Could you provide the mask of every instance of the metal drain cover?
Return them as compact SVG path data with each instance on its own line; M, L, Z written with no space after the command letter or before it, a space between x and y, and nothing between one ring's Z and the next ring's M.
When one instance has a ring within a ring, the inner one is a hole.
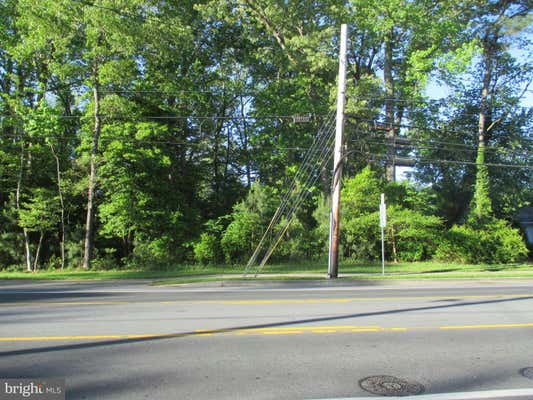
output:
M392 376L382 375L377 376L373 376L365 378L359 381L359 384L362 389L373 394L384 396L402 396L417 395L423 393L425 388L420 383L413 381L409 381Z
M533 380L533 367L528 367L520 370L520 374L525 377Z

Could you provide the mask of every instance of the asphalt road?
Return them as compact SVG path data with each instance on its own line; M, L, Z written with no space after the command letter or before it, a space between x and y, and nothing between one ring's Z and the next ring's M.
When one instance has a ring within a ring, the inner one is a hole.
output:
M204 286L154 287L145 281L125 282L0 282L0 378L65 378L67 385L67 399L319 399L376 396L360 388L360 380L370 376L387 375L423 385L425 395L442 394L440 398L451 398L450 392L482 392L476 396L533 399L533 380L525 377L524 368L533 367L533 280L442 281L344 282L289 282L223 286L214 284ZM464 394L468 398L483 398Z

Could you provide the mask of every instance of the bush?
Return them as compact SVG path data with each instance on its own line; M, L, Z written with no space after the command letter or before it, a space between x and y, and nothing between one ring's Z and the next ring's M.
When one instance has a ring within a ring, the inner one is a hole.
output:
M194 257L197 262L204 265L216 264L217 262L221 261L221 253L220 242L216 235L208 232L202 233L198 242L193 245Z
M420 261L429 259L434 255L437 248L440 236L443 230L443 222L439 217L424 215L416 211L391 207L389 214L390 214L387 229L387 241L390 247L393 243L396 253L395 255L398 260L411 262L416 261Z
M127 265L132 268L141 268L149 270L161 270L173 264L178 259L185 259L186 255L185 254L186 249L184 245L176 243L172 238L166 235L164 235L158 238L153 239L142 237L135 238L134 245L133 256L127 261Z
M252 254L254 248L258 243L275 211L279 201L276 191L272 188L258 183L254 183L246 198L235 206L231 215L227 217L231 221L224 232L221 237L221 245L225 260L230 263L243 262Z
M436 259L466 263L485 263L489 264L498 263L511 263L523 261L527 259L528 252L523 239L518 230L511 227L506 221L494 219L484 224L455 226L449 230L438 247L435 256Z
M258 214L250 212L238 212L233 215L233 220L229 225L223 235L221 241L222 250L226 261L231 262L245 261L246 257L249 257L253 251L252 246L259 240L260 234L258 228L262 227L262 222Z
M436 251L439 235L443 228L443 223L439 217L423 215L419 212L392 206L388 210L388 220L385 232L386 258L404 261L421 261L431 258ZM373 212L346 221L344 229L345 233L343 245L345 256L359 260L375 260L381 258L381 234L379 224L379 212Z
M323 254L323 247L314 230L306 228L302 222L298 218L294 218L286 231L282 237L276 250L272 256L272 260L283 262L281 261L291 260L295 261L300 260L308 260L320 258ZM275 232L277 234L287 222L284 218Z
M120 267L120 263L115 254L115 249L111 248L105 248L101 250L97 249L94 250L94 258L91 263L91 269L96 270L111 270L116 269Z
M381 257L381 241L379 222L379 212L373 212L349 219L345 221L344 226L341 222L341 243L344 256L356 260L375 260Z

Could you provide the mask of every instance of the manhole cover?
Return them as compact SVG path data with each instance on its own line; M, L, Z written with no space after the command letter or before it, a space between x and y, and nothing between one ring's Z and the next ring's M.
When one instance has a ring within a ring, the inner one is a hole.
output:
M362 379L359 384L362 389L373 394L384 396L402 396L417 395L424 392L424 386L417 382L413 381L409 381L391 376L381 375L379 376L373 376Z
M520 370L520 374L527 378L532 379L533 381L533 367L528 367Z

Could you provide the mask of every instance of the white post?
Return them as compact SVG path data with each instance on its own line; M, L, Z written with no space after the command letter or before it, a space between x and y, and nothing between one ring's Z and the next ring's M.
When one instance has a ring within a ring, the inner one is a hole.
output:
M382 275L386 274L385 273L385 256L384 235L384 229L386 226L386 210L385 197L383 193L381 194L380 211L380 219L382 250Z
M347 41L347 25L342 23L341 29L339 60L338 89L337 102L336 131L334 153L333 176L332 207L332 216L330 224L330 246L329 251L328 274L328 278L337 278L338 274L338 261L339 241L340 231L339 227L340 217L340 194L342 174L342 152L344 121L345 93L346 89L346 63Z

